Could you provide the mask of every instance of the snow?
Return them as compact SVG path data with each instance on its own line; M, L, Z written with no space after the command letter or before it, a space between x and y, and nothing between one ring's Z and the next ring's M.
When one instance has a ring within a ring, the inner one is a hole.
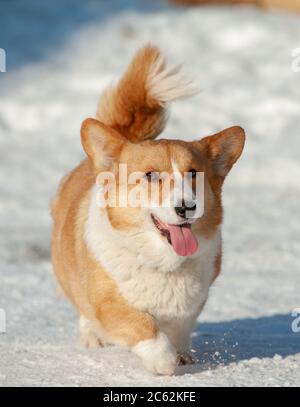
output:
M292 310L300 306L300 205L299 127L300 97L300 73L293 70L293 50L299 48L300 16L245 7L230 8L212 7L186 9L173 7L159 1L126 1L74 0L71 7L68 1L13 0L0 3L0 46L7 52L7 73L0 73L0 212L1 220L0 251L0 307L6 311L7 333L0 335L0 385L111 386L170 385L181 386L286 386L300 385L300 334L292 331ZM49 246L51 224L48 207L61 176L84 156L79 141L79 127L84 117L93 116L100 91L121 73L135 50L149 39L166 51L172 62L185 62L187 72L202 89L200 96L174 105L165 137L195 139L234 124L242 125L247 131L247 143L243 156L228 178L224 190L225 217L224 228L224 261L222 274L211 290L211 295L194 334L194 346L199 362L194 366L180 367L174 377L154 377L143 369L138 359L125 349L111 347L95 350L83 350L76 345L77 325L75 312L65 299L58 299L51 268Z

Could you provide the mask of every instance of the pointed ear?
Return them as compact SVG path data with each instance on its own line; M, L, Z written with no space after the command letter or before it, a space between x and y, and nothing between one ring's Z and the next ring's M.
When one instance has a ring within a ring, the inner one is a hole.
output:
M242 153L245 141L245 133L243 129L239 126L235 126L224 130L212 136L205 137L204 139L200 140L200 143L204 145L204 150L207 156L212 163L212 169L215 175L222 178L225 178L235 162L236 162Z
M120 151L126 140L116 131L108 127L97 120L90 118L83 121L81 128L81 139L82 145L87 155L92 160L95 169L108 168L113 161L117 158Z

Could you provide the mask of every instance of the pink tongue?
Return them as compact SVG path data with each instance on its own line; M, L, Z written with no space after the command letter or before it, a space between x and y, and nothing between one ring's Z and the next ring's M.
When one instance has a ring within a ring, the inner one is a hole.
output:
M181 256L188 256L193 254L197 251L198 247L198 242L196 238L190 228L186 226L182 226L168 225L168 228L170 232L171 243L176 253Z

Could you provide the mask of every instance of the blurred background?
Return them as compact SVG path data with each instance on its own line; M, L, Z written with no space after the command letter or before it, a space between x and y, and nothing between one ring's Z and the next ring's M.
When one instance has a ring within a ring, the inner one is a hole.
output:
M300 169L299 164L300 130L300 17L298 0L217 1L177 0L84 0L0 0L0 48L6 52L5 72L0 73L0 306L7 314L7 333L0 338L0 384L119 385L167 384L172 385L300 385L300 336L291 330L292 310L300 306L300 205ZM149 41L159 45L172 63L183 63L185 72L202 89L198 96L172 106L170 121L162 137L193 140L234 125L243 125L247 134L246 146L242 157L229 176L224 188L225 221L224 226L224 259L222 275L215 285L194 337L194 344L200 364L182 369L177 377L161 379L149 377L125 350L103 349L99 355L75 349L76 321L74 312L66 302L57 299L50 261L50 245L51 223L49 206L61 177L84 157L79 137L81 120L94 115L100 91L121 74L137 48Z

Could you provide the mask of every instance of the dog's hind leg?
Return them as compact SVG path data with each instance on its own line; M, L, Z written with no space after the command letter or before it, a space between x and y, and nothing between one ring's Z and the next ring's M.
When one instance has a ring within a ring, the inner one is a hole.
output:
M97 329L94 322L86 318L82 315L81 315L79 319L79 342L81 346L88 348L94 348L103 346L98 334Z

